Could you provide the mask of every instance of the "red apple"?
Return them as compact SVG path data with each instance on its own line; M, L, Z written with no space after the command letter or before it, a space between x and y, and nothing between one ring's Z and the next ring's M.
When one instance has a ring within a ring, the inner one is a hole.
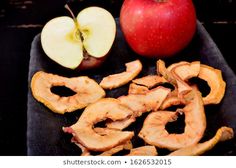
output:
M174 55L186 47L191 40L196 30L196 15L195 11L194 6L191 0L125 0L122 6L120 16L120 22L123 33L128 43L133 50L140 55L151 57L156 57L161 58Z

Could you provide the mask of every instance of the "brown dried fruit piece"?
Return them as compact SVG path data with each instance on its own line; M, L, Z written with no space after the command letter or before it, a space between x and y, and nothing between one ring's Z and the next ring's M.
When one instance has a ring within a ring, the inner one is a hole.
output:
M167 80L163 77L156 75L149 75L147 76L133 80L132 82L138 85L146 86L146 87L150 89L159 84L167 82Z
M168 155L173 156L195 156L200 155L206 152L207 151L211 150L218 142L220 142L232 139L234 137L234 133L232 128L226 127L221 127L217 132L215 136L211 139L205 142L196 144L183 148L180 149L173 152Z
M130 109L120 104L120 103L117 99L109 98L104 98L88 106L84 111L77 122L73 126L63 128L64 132L70 133L75 137L73 137L78 143L82 145L89 150L98 151L105 151L110 149L116 146L129 140L133 137L134 133L130 131L123 131L111 129L107 129L107 132L103 135L98 134L93 128L95 124L101 121L108 119L115 121L124 119L132 115L134 113Z
M206 126L206 121L203 103L201 95L199 91L194 89L183 97L187 103L185 107L181 110L185 115L185 126L184 133L180 134L169 134L166 129L165 126L168 122L172 122L176 120L178 115L178 112L159 111L150 113L145 120L142 128L138 136L143 139L146 143L162 148L166 148L170 150L175 150L181 148L198 143L202 137L204 133Z
M76 77L72 78L63 77L61 76L48 73L42 71L38 71L40 72L35 73L32 79L31 83L31 87L32 93L36 100L37 100L42 103L54 112L56 113L63 114L66 112L72 112L78 109L81 109L94 102L95 102L105 96L105 92L94 80L89 78L85 76ZM64 86L76 92L76 94L72 96L66 97L61 97L51 92L51 88L55 86Z
M150 90L145 86L143 86L135 84L136 83L131 83L129 86L128 94L145 94Z
M159 74L163 75L164 78L169 82L175 86L175 87L178 91L178 93L180 97L187 93L191 91L192 89L186 82L179 77L176 73L172 73L172 70L171 72L167 70L166 65L165 67L165 62L161 60L158 60L157 63L157 74Z
M222 99L225 93L226 84L223 79L221 71L212 67L205 65L201 64L200 72L198 76L200 79L205 80L208 84L210 88L210 92L207 96L203 97L203 101L205 105L210 104L219 104Z
M120 102L120 103L124 105L133 111L133 113L130 117L123 120L112 122L107 123L107 127L121 130L125 128L135 121L137 116L138 117L141 116L143 113L151 111L156 111L160 107L162 103L170 92L170 89L160 86L156 88L148 91L146 94L142 95L136 94L138 95L132 94L128 95L119 97L118 99Z
M142 69L142 65L140 61L138 60L137 60L125 64L126 68L126 71L121 73L110 75L106 77L103 78L100 84L101 87L105 89L112 89L117 88L126 84L132 80L140 73Z
M190 63L188 62L180 62L180 63L175 65L170 71L171 72L177 74L182 80L186 81L191 78L196 77L199 75L200 71L200 61L195 61Z

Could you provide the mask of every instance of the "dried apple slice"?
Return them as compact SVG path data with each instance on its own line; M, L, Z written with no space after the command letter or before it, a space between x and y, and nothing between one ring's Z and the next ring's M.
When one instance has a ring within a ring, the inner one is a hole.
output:
M138 85L145 86L150 89L159 84L167 82L167 80L163 77L156 75L149 75L147 76L133 80L132 82Z
M135 84L136 83L131 83L129 86L128 94L145 94L149 91L148 87Z
M119 152L123 150L132 150L133 146L131 142L132 141L128 141L123 144L117 146L107 151L105 151L102 153L97 156L110 156L114 155L114 154Z
M98 85L96 81L85 76L76 77L72 78L68 78L57 75L52 74L41 71L40 71L35 74L34 75L31 82L31 87L32 93L36 100L37 100L42 103L54 112L56 113L63 114L66 112L72 112L78 109L81 109L94 102L95 102L105 96L105 91ZM76 94L72 96L66 97L61 97L51 92L51 88L55 86L63 86L68 88L74 91Z
M142 128L138 136L143 139L146 143L162 148L166 148L170 150L174 150L189 146L198 143L202 137L204 133L206 126L206 120L203 103L201 95L199 91L193 89L193 90L184 96L184 97L187 102L186 106L181 110L185 115L185 126L184 133L180 134L172 134L174 133L169 134L164 126L169 122L174 122L177 118L178 112L159 111L150 113L145 120Z
M104 98L90 105L86 108L77 122L73 126L63 128L64 132L71 133L76 141L81 144L88 149L94 151L105 151L110 149L120 144L129 140L133 137L134 133L130 131L124 131L109 129L109 133L104 134L106 135L101 135L95 132L93 128L95 124L101 121L108 119L115 121L124 119L132 115L133 111L121 104L117 99L109 98Z
M200 72L198 76L200 79L205 80L208 84L210 88L210 93L205 97L203 97L203 100L205 105L210 104L219 104L222 99L225 93L226 84L224 80L223 79L221 71L212 67L205 65L201 64Z
M179 96L181 96L191 91L192 89L189 85L180 78L176 73L172 73L166 69L165 62L161 60L158 60L157 63L157 73L163 75L164 78L169 82L175 86L176 86L177 91L178 89Z
M139 147L131 149L129 154L125 156L157 156L158 154L156 149L155 146L141 146L143 147Z
M123 120L117 121L107 122L106 124L107 128L122 130L125 128L126 128L132 123L136 121L136 118L133 116L131 116Z
M169 94L171 90L167 88L160 86L158 87L153 89L149 91L144 95L137 95L131 94L126 96L122 96L117 99L122 103L120 104L122 104L128 107L133 111L135 116L140 116L145 112L154 111L158 110L162 103L168 95Z
M232 128L226 127L221 127L217 132L215 136L211 139L205 142L196 144L183 148L180 149L173 152L168 155L173 156L194 156L201 155L207 151L211 150L218 142L220 142L232 139L234 137L234 133Z
M179 64L172 68L171 72L177 74L182 80L186 81L191 78L196 77L199 75L200 69L200 61L195 61L190 63L186 62L188 63L183 63Z
M142 65L140 61L138 60L124 64L126 65L126 71L121 73L117 74L110 75L102 79L100 86L105 89L113 89L121 86L126 84L136 77L141 71L142 69Z
M168 66L167 69L169 72L174 68L177 66L182 65L190 62L184 61L179 61L181 62L174 63Z
M133 115L123 120L118 121L110 122L107 123L107 127L121 130L127 127L136 120L136 117L138 117L142 115L142 113L148 112L153 110L156 111L160 107L162 103L166 98L170 92L170 89L165 88L161 86L160 86L156 88L148 91L146 94L130 94L126 96L122 96L117 99L120 100L121 104L125 105L127 107L133 111Z

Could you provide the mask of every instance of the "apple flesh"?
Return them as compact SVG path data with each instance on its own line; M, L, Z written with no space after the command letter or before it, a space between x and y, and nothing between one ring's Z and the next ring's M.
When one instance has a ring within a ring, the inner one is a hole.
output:
M180 51L188 45L192 38L196 30L196 15L195 11L194 6L191 0L125 0L122 6L120 16L120 22L122 30L126 40L132 49L137 53L144 56L151 57L156 57L161 58L165 57L172 56Z
M116 25L115 21L113 17L109 12L102 8L98 7L88 7L81 11L75 19L65 16L55 18L49 21L44 27L41 34L41 41L42 47L47 56L56 62L64 67L72 69L88 69L97 67L102 64L111 48L115 38L116 30Z

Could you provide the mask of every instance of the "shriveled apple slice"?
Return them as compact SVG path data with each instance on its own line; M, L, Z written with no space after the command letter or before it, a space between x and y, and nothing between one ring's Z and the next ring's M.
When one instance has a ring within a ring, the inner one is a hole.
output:
M100 135L93 130L94 124L95 124L101 121L108 119L108 118L114 121L124 119L130 116L133 112L128 108L123 105L121 105L119 101L116 99L110 98L106 98L98 101L90 105L86 108L77 122L73 125L72 126L63 128L64 132L67 132L72 134L77 142L81 144L88 149L94 151L105 151L110 149L120 144L129 140L133 137L134 133L130 131L122 131L118 130L110 129L108 134L104 135Z
M174 68L177 66L182 65L190 62L184 61L179 61L181 62L174 63L168 66L167 69L169 72Z
M172 96L174 97L167 97L166 99L161 106L160 109L163 110L175 105L179 105L184 104L184 100L183 100L180 98L176 96Z
M144 95L137 95L131 94L126 96L122 96L117 99L122 103L120 104L122 104L128 107L133 111L135 116L140 116L145 112L154 111L158 110L162 103L170 92L171 90L167 88L160 86L158 87L153 89L149 91Z
M40 71L35 74L34 75L31 82L31 87L32 93L36 100L37 100L42 103L54 112L56 113L63 114L66 112L72 112L78 109L81 109L94 102L95 102L105 96L105 91L98 85L96 81L85 76L83 76L71 78L64 77L52 74L41 71ZM52 94L51 88L55 86L63 86L68 88L74 91L77 94L67 97L60 97L60 96L53 93Z
M163 76L167 81L176 86L177 90L178 90L179 96L181 96L191 91L192 89L189 85L180 78L176 73L172 73L167 70L165 64L165 62L161 60L158 60L157 63L157 73L163 75Z
M234 137L234 133L232 128L226 127L221 127L217 132L215 136L211 139L205 142L196 144L183 148L177 150L169 154L171 156L194 156L201 155L207 151L211 150L218 142L220 142L232 139Z
M205 80L208 84L210 88L210 93L205 97L203 97L203 100L205 105L210 104L219 104L222 99L225 93L225 89L226 85L225 81L223 79L221 71L212 67L205 65L201 64L200 72L198 76L200 79Z
M125 156L157 156L158 154L156 149L155 146L141 146L143 147L139 147L131 149L129 154Z
M123 150L130 150L131 148L131 151L133 147L131 141L128 141L123 144L117 146L107 151L105 151L102 153L97 156L111 156Z
M161 86L160 86L156 88L148 91L148 92L142 95L143 94L130 94L126 96L122 96L117 99L120 100L121 104L125 105L127 107L133 111L133 114L125 119L107 123L107 127L114 129L118 129L121 130L127 127L132 123L136 121L136 117L138 117L142 115L142 113L148 112L153 110L155 111L159 108L170 92L170 89L165 88Z
M167 82L167 80L163 77L156 75L150 75L140 78L136 79L135 78L132 82L138 85L146 86L146 87L150 89L151 88L159 84Z
M131 83L129 86L128 94L145 94L149 91L148 87L135 84L136 83Z
M101 154L95 156L111 156L116 153L122 150L129 150L133 148L133 146L131 142L132 141L128 141L116 146L108 150L101 153ZM92 156L89 150L82 145L77 142L76 139L74 142L72 139L72 142L76 144L81 150L82 151L81 156ZM110 133L110 129L105 128L101 128L97 127L93 129L95 130L94 131L100 135L104 136L105 135L109 134Z
M136 118L133 116L131 116L125 119L121 120L120 120L109 122L106 123L107 128L122 130L125 128L126 128L132 123L136 121Z
M126 84L136 77L141 71L142 69L142 65L140 61L138 60L136 60L125 64L126 68L126 71L121 73L117 74L110 75L104 78L103 79L100 84L101 87L105 89L113 89L121 86Z
M185 113L185 126L184 133L180 134L168 133L165 126L168 122L172 122L176 120L178 116L178 112L159 111L150 113L145 120L142 128L138 136L142 139L149 144L162 148L166 148L170 150L174 150L189 146L198 143L202 137L204 133L206 126L206 120L203 103L201 95L199 91L193 89L193 90L184 96L184 97L188 102L181 112Z
M177 74L182 80L186 81L191 78L196 77L199 75L200 71L200 61L193 61L195 62L187 63L182 63L180 64L175 66L171 71L173 73Z

